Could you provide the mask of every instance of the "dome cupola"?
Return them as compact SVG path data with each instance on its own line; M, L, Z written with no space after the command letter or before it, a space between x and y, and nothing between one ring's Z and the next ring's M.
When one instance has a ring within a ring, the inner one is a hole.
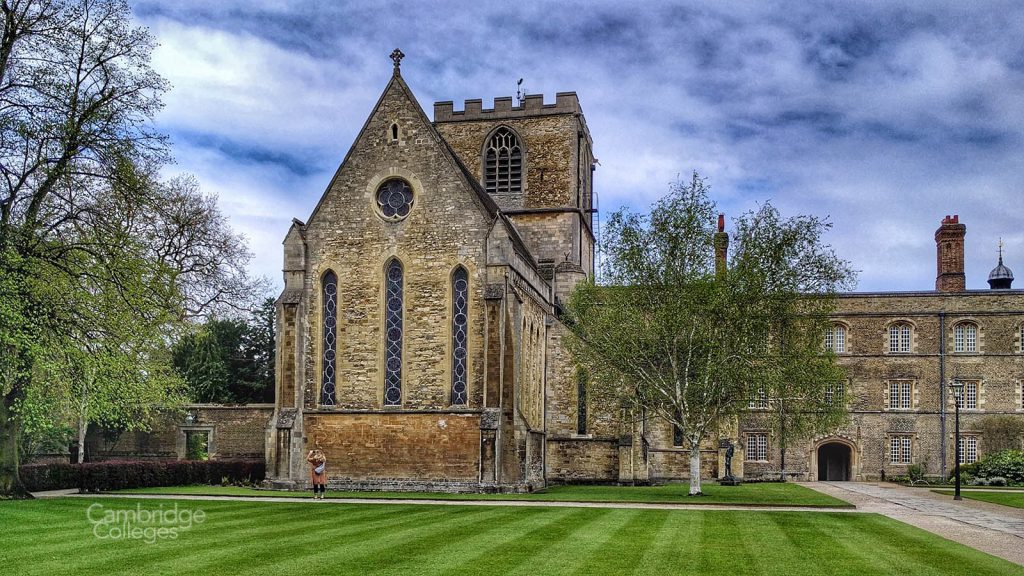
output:
M988 282L991 289L1010 289L1014 278L1011 270L1003 264L1002 251L1003 244L1000 238L999 249L999 257L997 266L989 273Z

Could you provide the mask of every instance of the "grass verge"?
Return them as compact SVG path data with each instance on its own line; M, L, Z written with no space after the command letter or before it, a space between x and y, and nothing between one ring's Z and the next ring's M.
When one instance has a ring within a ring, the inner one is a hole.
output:
M995 492L965 491L962 490L960 495L964 498L993 503L1016 508L1024 508L1024 492ZM933 492L945 495L953 495L955 490L933 490Z
M326 496L333 498L472 500L503 500L666 503L717 505L852 507L847 502L792 483L751 483L733 487L710 484L703 485L704 495L693 498L687 495L688 484L673 483L659 486L608 486L586 485L554 486L542 491L529 494L454 494L415 492L379 492L329 491ZM142 488L119 491L118 494L181 494L190 495L311 497L311 492L281 492L229 486L180 486L176 487Z

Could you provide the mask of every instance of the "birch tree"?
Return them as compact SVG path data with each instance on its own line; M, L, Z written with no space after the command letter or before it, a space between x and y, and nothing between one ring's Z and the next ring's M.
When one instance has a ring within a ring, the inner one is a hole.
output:
M854 273L822 240L829 223L812 216L783 217L769 202L735 219L729 255L716 269L714 242L717 211L704 180L695 173L690 181L673 184L668 195L655 203L649 214L637 214L624 209L612 214L604 226L603 286L587 281L578 286L563 311L573 336L568 341L575 358L592 372L589 394L597 401L635 407L634 412L663 420L680 429L689 455L690 495L701 494L701 446L722 425L746 410L752 396L765 387L774 392L787 390L790 382L799 382L801 394L821 393L844 377L831 356L823 352L821 339L837 291L853 285Z

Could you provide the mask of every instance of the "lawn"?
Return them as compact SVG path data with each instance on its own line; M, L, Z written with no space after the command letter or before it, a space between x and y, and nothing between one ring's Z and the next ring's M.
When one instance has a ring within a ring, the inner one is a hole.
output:
M774 574L818 576L825 574L1024 576L1024 568L878 515L855 513L703 510L687 511L635 509L417 505L314 502L168 501L113 498L65 498L0 503L0 561L5 573L22 576L63 574L92 575L246 574L251 575L310 574L526 574L533 576L572 574L696 574L732 576ZM198 519L188 528L148 544L144 539L97 539L93 532L109 536L111 526L89 522L89 506L96 521L104 510L187 510ZM206 516L198 523L199 510Z
M965 498L993 503L1018 508L1024 508L1024 492L992 492L970 491L962 491L960 495ZM947 495L954 495L954 490L933 490L937 493Z
M451 494L416 492L345 492L331 491L326 494L331 498L420 499L464 500L471 499L503 500L610 502L673 503L719 505L737 504L775 506L852 507L844 501L792 483L754 483L731 487L708 483L703 485L704 496L687 497L688 484L673 483L659 486L634 487L589 485L553 486L543 491L530 494ZM143 488L119 491L123 493L252 496L311 497L311 492L280 492L238 487L206 486L181 486L177 487Z

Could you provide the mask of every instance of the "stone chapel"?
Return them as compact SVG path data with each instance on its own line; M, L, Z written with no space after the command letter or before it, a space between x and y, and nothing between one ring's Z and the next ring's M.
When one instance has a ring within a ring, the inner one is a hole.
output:
M309 219L294 221L284 240L284 290L278 301L278 379L275 410L268 437L268 476L283 485L304 480L307 474L305 456L313 446L324 450L339 484L463 490L524 490L540 486L560 455L554 437L589 436L578 420L576 376L559 343L564 332L555 311L577 282L594 272L592 142L576 93L560 93L547 105L541 95L528 95L515 106L511 98L495 98L493 109L483 109L481 100L468 100L460 112L449 102L435 103L433 123L424 113L400 73L401 52L395 50L393 75ZM606 449L618 453L617 438Z

